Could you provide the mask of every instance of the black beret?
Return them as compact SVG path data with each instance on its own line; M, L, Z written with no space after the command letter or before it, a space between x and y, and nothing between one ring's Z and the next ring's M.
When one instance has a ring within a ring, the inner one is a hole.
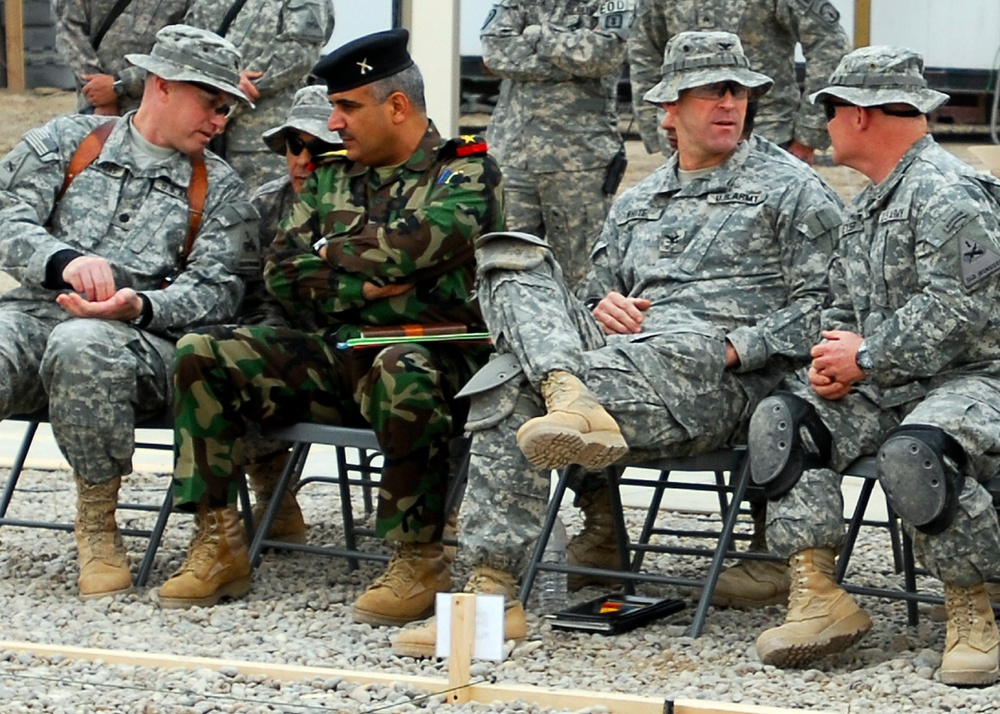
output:
M323 57L312 69L312 74L326 83L328 93L343 92L389 77L411 67L414 63L407 50L409 32L405 29L395 29L367 35L349 42Z

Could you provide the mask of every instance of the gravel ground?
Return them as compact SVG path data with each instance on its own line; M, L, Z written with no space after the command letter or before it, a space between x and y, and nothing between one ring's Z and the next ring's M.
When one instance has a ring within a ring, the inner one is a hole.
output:
M694 639L683 636L693 609L616 637L556 632L529 614L529 640L513 649L503 664L473 662L472 677L504 683L627 693L669 699L695 699L842 712L995 712L1000 688L956 689L940 684L937 674L945 627L924 615L917 628L908 628L902 602L862 598L876 625L861 645L802 670L784 671L759 663L753 643L760 630L780 622L784 608L772 607L756 612L711 610L703 636ZM247 599L206 609L160 610L151 587L114 599L82 601L76 596L77 561L70 533L5 527L0 534L0 610L4 615L0 637L5 640L424 676L448 677L444 662L392 657L388 638L396 631L351 622L349 605L379 570L374 562L348 574L343 561L302 554L267 553ZM97 663L0 651L0 709L4 712L404 712L554 712L531 704L475 704L447 706L442 695L431 697L404 683L364 686L334 678L294 681L240 674L235 668L176 670ZM25 471L9 515L46 518L74 513L74 490L66 472ZM892 573L885 530L865 528L852 560L850 581L884 585L900 583ZM341 537L334 493L317 485L302 498L313 542L334 543ZM190 517L175 514L157 557L150 583L158 585L181 563L190 533ZM163 475L135 474L127 480L125 497L157 503L165 483ZM648 568L697 575L706 561L655 555ZM119 523L148 527L151 515L121 512ZM702 516L671 515L678 525L693 526L708 520ZM642 593L685 597L670 587L644 587ZM574 509L563 509L571 533L580 525ZM146 541L127 538L133 557L137 559ZM573 596L575 601L598 596L603 591L589 588ZM638 528L641 511L628 509L630 527Z

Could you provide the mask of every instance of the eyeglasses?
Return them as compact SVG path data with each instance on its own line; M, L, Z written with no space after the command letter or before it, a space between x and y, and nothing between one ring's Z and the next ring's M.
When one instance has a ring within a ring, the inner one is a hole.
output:
M690 88L686 90L689 95L699 99L722 99L728 91L736 100L747 99L750 95L750 88L744 86L732 81L722 81Z
M314 138L308 141L303 141L301 137L293 133L288 133L285 138L286 150L293 155L298 156L302 153L303 149L309 150L310 156L315 157L337 150L335 145L324 141L318 138Z
M236 110L236 105L226 102L214 105L210 109L215 115L229 119ZM209 95L215 100L221 100L224 94L215 88L207 85L196 82L186 82L205 94Z
M886 115L896 117L915 118L923 115L923 112L915 108L909 109L896 109L885 106L864 107L870 110L877 110ZM836 114L837 107L853 106L857 106L846 102L839 102L827 101L822 103L827 122L831 122Z

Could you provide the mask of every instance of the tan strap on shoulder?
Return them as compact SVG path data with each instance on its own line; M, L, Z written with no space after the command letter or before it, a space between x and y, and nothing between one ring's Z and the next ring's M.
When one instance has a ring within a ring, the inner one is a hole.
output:
M182 270L186 267L186 263L202 221L204 205L206 199L208 182L207 169L203 156L191 156L192 175L189 184L187 195L189 206L189 217L188 232L183 249L178 259L178 268Z
M96 160L108 139L116 123L116 119L97 126L80 143L72 156L65 172L64 181L56 198L56 203L59 202L75 178Z

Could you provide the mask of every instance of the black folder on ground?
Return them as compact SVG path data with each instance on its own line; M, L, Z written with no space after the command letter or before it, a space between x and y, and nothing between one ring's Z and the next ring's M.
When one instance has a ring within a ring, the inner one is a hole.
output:
M553 628L567 630L575 630L596 632L604 634L616 634L628 631L654 620L681 611L685 606L684 601L676 599L663 599L621 594L613 594L600 597L570 608L556 612L548 617Z

